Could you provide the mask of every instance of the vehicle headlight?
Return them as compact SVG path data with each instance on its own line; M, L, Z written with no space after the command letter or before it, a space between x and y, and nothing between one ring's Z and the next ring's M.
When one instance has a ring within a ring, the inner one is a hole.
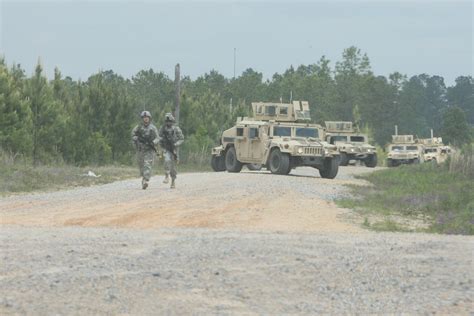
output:
M351 152L354 152L354 148L351 148Z
M326 148L324 151L325 156L326 155L330 154L329 153L329 152Z
M367 149L367 152L371 152L371 149Z
M303 148L299 147L297 151L300 155L301 154L303 153Z

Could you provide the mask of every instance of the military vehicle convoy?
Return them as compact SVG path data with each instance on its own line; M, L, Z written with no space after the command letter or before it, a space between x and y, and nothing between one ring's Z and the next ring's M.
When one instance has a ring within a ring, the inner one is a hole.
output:
M377 157L376 148L368 143L368 139L367 135L361 133L355 128L353 126L352 122L338 121L325 121L326 133L326 141L331 144L335 145L340 153L340 166L347 166L351 160L364 161L365 166L373 168L377 165Z
M249 169L256 168L263 166L275 174L285 175L290 173L292 169L301 166L310 166L318 169L321 177L331 179L336 177L339 164L339 153L335 145L331 145L324 141L325 130L321 125L309 123L310 117L309 104L305 101L293 101L293 103L280 103L258 102L252 103L253 117L238 118L235 126L223 132L221 139L221 145L212 149L211 165L214 171L240 172L243 166L247 165Z
M402 164L416 164L424 162L424 144L418 143L415 139L413 135L392 135L392 143L387 146L388 153L386 163L387 167L393 167L398 166Z

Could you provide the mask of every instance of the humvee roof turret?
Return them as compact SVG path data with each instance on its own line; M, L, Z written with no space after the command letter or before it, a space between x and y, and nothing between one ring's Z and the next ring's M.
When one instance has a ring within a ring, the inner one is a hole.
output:
M352 122L342 121L325 121L326 133L326 141L337 146L337 148L340 153L340 166L347 166L350 160L356 160L363 161L367 167L375 167L377 164L377 159L376 148L368 143L368 136L359 132L355 127L354 129Z
M325 121L325 125L327 132L332 132L351 133L355 132L352 122L342 121Z
M269 121L271 120L283 122L311 121L309 105L307 101L294 101L291 103L280 103L258 102L252 102L253 118L256 120Z
M414 144L415 142L414 136L412 135L392 135L392 143L395 144Z
M434 138L418 139L418 142L423 144L426 146L444 146L443 142L441 137L432 137Z
M295 101L291 103L256 102L251 104L255 116L237 119L236 125L222 133L221 145L212 149L211 167L216 171L240 172L243 165L247 165L251 170L257 165L264 166L274 174L289 174L293 168L300 166L310 166L319 170L320 175L324 178L334 178L337 174L339 162L339 154L334 146L324 142L324 130L322 126L309 123L310 119L309 104L305 101Z

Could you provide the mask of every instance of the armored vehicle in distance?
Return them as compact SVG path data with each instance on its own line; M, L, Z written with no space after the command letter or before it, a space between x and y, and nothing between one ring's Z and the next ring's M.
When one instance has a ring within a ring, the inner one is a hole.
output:
M352 122L338 121L325 121L326 131L326 141L336 146L340 154L340 166L347 166L350 160L358 160L364 162L365 166L373 168L377 165L377 157L376 148L368 143L368 139L367 135L358 132L357 128L354 128Z
M274 174L288 174L293 169L300 166L310 166L318 169L321 177L332 179L337 175L339 163L339 154L335 146L324 142L324 130L322 126L309 123L310 119L309 104L305 101L295 101L291 103L272 103L258 102L252 103L253 117L239 118L233 127L223 132L221 139L221 145L213 148L211 164L215 171L240 172L243 165L264 166Z
M441 137L430 137L432 138L420 139L419 138L418 142L424 145L424 161L426 162L441 163L445 161L452 152L451 147L444 145Z
M415 164L424 162L424 144L419 143L415 140L413 135L392 135L392 143L388 145L387 149L388 153L386 163L388 167L393 167L398 166L402 164Z

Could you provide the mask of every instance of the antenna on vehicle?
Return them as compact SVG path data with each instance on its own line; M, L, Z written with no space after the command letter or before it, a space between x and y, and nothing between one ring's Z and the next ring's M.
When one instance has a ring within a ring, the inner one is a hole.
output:
M431 129L431 139L433 139L433 129Z
M398 135L398 127L399 126L395 125L395 135Z
M292 103L292 90L290 90L290 103Z

